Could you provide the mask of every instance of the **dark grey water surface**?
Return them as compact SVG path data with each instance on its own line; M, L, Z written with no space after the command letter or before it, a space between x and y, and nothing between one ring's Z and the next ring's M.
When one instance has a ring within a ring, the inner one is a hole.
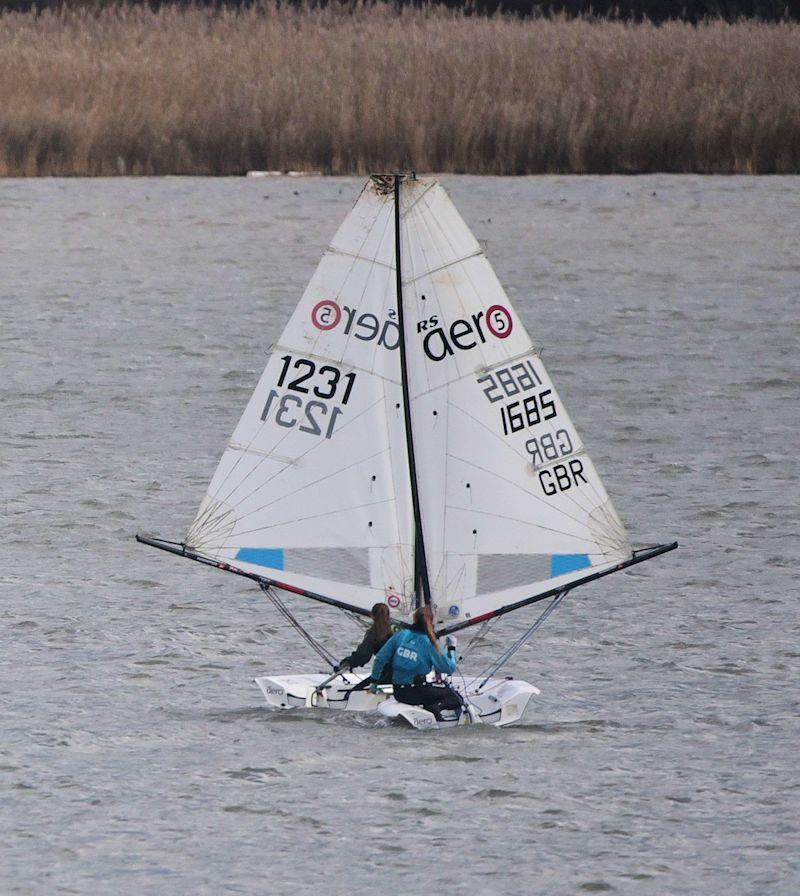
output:
M630 178L443 178L525 321L635 541L679 538L680 551L575 592L507 670L542 688L523 725L505 730L477 727L425 736L355 716L268 711L251 679L257 674L317 669L317 660L247 582L134 544L139 528L182 538L273 343L361 183L355 179L158 179L1 181L0 194L2 654L0 658L0 893L219 894L465 893L795 894L800 891L798 748L799 403L800 179L659 177ZM356 627L333 612L304 604L300 615L339 653L353 644ZM492 644L475 652L474 671L534 617L526 610L498 624Z

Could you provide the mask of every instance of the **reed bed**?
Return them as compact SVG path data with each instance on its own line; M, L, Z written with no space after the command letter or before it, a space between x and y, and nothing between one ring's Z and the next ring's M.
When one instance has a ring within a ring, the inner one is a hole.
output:
M0 175L237 174L254 168L346 173L409 169L490 174L640 172L790 173L800 171L800 24L714 21L697 26L676 22L659 25L558 18L522 21L500 16L480 18L433 8L401 10L377 5L342 9L282 8L234 9L114 7L0 15Z

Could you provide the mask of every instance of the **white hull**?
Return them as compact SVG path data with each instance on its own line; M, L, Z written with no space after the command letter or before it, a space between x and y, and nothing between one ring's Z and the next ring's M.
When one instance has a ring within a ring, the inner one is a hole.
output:
M433 729L479 723L502 727L515 723L521 719L532 696L540 694L539 690L529 683L512 679L489 679L483 687L479 687L480 681L474 678L466 678L466 698L471 711L462 713L459 719L437 721L433 714L419 707L397 702L393 697L391 685L382 686L379 693L374 694L367 690L351 691L352 687L367 676L348 672L344 678L340 677L331 682L318 695L316 688L327 680L323 674L310 674L267 676L254 679L270 706L277 708L324 708L358 712L377 713L419 729Z

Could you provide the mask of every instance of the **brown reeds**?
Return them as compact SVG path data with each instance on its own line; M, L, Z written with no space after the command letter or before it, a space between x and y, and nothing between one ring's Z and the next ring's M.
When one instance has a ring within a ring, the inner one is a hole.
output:
M254 169L292 169L342 173L406 169L503 174L550 172L800 172L800 25L750 22L660 25L561 19L523 20L471 17L434 8L396 10L379 5L342 9L281 8L231 9L119 7L0 15L0 175L232 174Z

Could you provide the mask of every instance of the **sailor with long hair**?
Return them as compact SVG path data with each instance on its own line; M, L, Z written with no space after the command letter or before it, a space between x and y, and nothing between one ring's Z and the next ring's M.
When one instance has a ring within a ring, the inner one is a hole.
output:
M447 685L426 682L426 678L432 669L447 674L455 672L457 664L454 652L441 650L434 630L431 610L427 605L416 609L411 627L393 634L376 655L372 671L372 682L380 681L386 666L391 663L394 697L398 702L422 706L440 720L442 711L458 711L461 707L461 698Z
M393 632L390 622L390 611L386 603L375 603L371 610L372 623L365 633L364 638L355 650L345 658L335 667L334 671L342 671L351 670L367 664L372 658L391 637ZM373 680L377 682L380 680L369 677L360 682L353 690L360 690L369 686ZM392 670L386 670L389 676L384 683L389 683Z

